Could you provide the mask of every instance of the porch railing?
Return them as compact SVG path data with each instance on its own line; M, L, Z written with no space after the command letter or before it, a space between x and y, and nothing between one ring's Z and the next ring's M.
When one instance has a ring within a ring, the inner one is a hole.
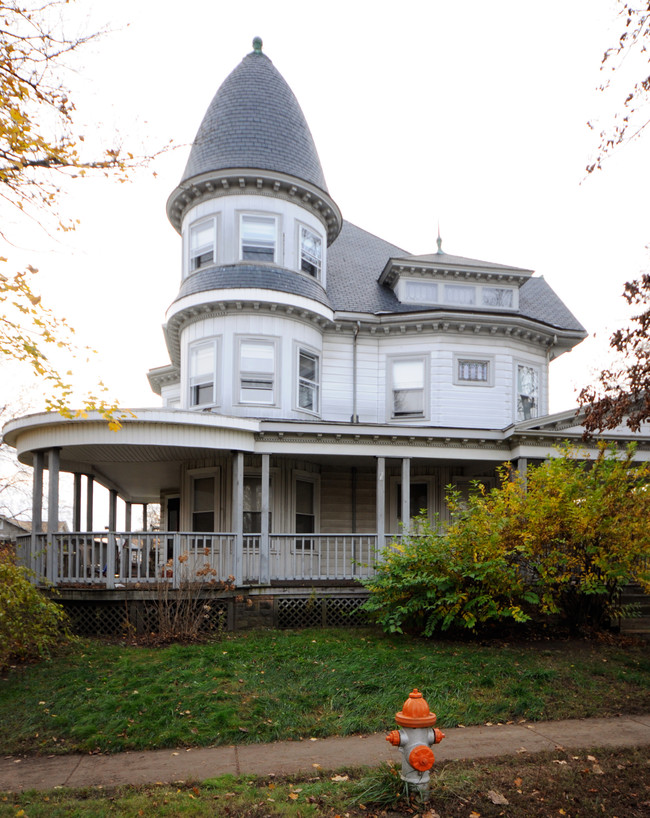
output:
M65 533L30 535L18 538L18 553L20 561L34 572L38 581L44 580L55 585L121 587L169 582L176 588L185 579L219 582L237 576L242 585L256 585L272 580L355 580L372 576L378 555L377 534L313 534L275 533L269 535L268 556L264 554L261 535L247 534L243 536L241 554L236 554L237 538L236 533L158 532L103 532ZM394 539L388 534L386 544Z

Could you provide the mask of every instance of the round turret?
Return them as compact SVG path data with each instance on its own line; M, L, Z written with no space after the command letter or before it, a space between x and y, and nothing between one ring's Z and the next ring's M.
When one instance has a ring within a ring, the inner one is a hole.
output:
M340 230L341 218L338 208L330 197L314 141L302 111L291 89L268 57L262 53L262 41L255 37L253 52L249 53L224 81L210 104L197 133L180 184L169 198L167 209L171 223L180 232L183 218L188 208L205 198L236 193L251 193L291 199L316 214L326 228L328 243L332 242Z

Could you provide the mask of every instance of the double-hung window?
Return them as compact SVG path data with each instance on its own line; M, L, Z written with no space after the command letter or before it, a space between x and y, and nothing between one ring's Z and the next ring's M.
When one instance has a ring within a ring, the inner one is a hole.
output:
M296 478L295 483L295 529L297 535L314 534L316 530L316 485L313 481ZM312 537L296 537L295 544L296 550L310 550L314 548L315 543Z
M190 407L213 405L217 403L216 394L216 373L217 339L210 339L205 341L197 342L189 347L189 365Z
M273 404L275 400L275 377L276 345L273 340L253 339L241 339L239 349L240 403L267 404Z
M216 217L211 217L202 220L190 226L189 237L189 269L190 273L216 262Z
M277 232L277 219L273 216L265 216L257 214L242 214L240 224L240 254L242 260L262 262L274 262L276 258Z
M297 400L298 408L317 414L320 410L320 361L318 355L306 349L298 349L298 393Z
M318 279L321 277L322 259L322 241L321 237L312 231L302 225L300 228L300 270Z
M516 384L517 406L517 421L532 419L538 417L539 411L539 370L535 367L522 364L517 364Z
M390 409L392 417L396 419L421 418L426 416L426 379L425 356L420 356L411 358L395 358L390 361Z

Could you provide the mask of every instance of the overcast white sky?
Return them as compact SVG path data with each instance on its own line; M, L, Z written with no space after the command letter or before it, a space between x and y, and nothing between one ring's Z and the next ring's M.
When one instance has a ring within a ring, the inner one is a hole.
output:
M446 252L534 269L547 280L591 334L598 335L552 365L551 411L559 411L574 405L574 388L584 385L602 364L608 334L625 319L622 285L647 265L649 151L642 141L625 148L606 163L603 171L585 179L584 170L597 141L585 122L607 118L621 97L598 94L600 58L619 32L614 0L510 0L405 0L401 2L329 2L185 0L183 4L144 0L80 0L70 12L74 25L93 30L108 24L114 31L86 48L68 79L88 143L111 145L118 130L124 146L136 152L157 150L169 141L189 146L211 99L224 78L250 50L253 36L262 36L265 51L293 89L311 128L330 190L345 218L412 253L434 252L438 220ZM160 324L180 284L181 241L166 219L164 203L180 178L189 150L184 146L156 161L152 169L136 172L128 184L80 180L62 205L63 215L82 220L78 230L52 245L31 229L18 233L22 249L11 251L12 262L28 261L41 269L40 284L45 300L76 327L79 340L100 352L89 367L76 366L80 384L91 389L99 373L123 406L156 405L159 400L149 389L145 371L168 362Z

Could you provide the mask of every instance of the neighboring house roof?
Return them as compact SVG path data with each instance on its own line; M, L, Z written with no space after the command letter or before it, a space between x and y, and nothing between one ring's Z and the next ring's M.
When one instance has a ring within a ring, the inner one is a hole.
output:
M313 138L301 109L291 89L266 55L254 51L247 55L225 80L214 97L205 115L193 144L181 182L205 173L233 168L248 168L281 172L310 183L327 192L327 186Z

